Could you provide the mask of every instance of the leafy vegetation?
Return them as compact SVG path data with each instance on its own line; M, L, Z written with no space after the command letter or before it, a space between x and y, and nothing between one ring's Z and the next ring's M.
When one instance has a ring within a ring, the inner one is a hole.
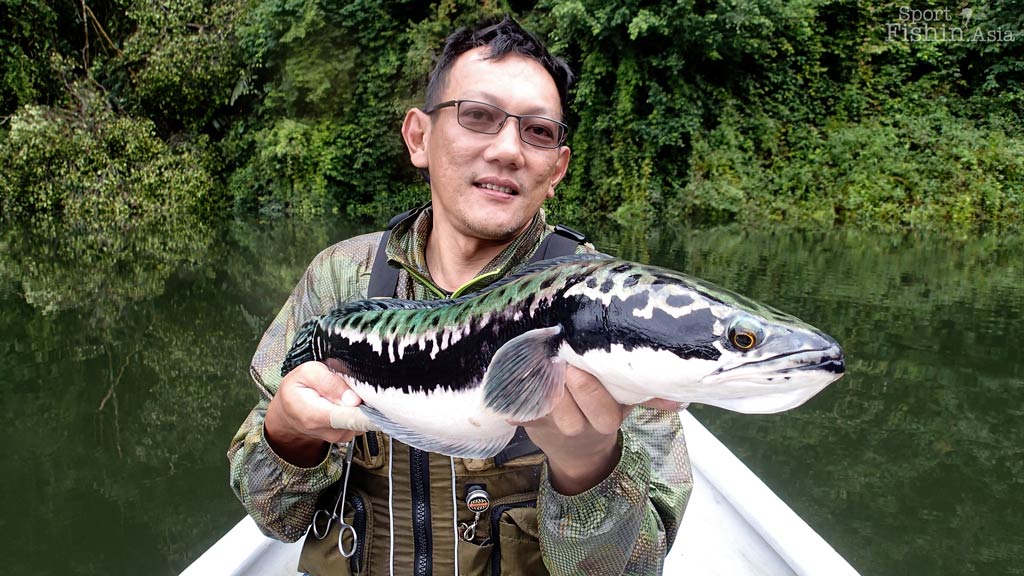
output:
M837 223L870 228L936 228L960 233L1013 227L1022 221L1024 121L1024 65L1019 57L1024 28L1021 0L989 0L963 9L929 1L912 8L933 10L932 17L914 22L895 4L827 0L657 3L632 0L542 0L535 2L440 0L429 6L411 0L328 2L324 0L108 0L90 3L2 0L0 112L0 166L9 179L0 189L4 220L42 217L94 225L115 214L114 208L82 210L81 203L123 205L120 214L151 214L136 198L147 180L165 195L161 207L192 219L204 214L249 213L312 215L339 212L378 221L427 197L426 187L407 160L398 129L405 110L420 103L432 52L452 29L491 15L511 13L540 34L580 72L571 117L574 158L569 177L550 208L559 218L575 222L595 213L646 226L677 219L833 225ZM118 151L109 148L114 133L122 142Z

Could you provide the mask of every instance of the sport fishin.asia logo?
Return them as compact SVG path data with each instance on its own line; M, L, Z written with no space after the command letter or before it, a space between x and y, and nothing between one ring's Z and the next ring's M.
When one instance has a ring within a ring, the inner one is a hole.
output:
M1010 30L970 28L975 15L972 8L967 7L958 11L947 8L943 9L916 9L909 6L901 6L898 10L898 20L886 24L886 41L891 42L901 41L910 42L1012 42L1021 35Z

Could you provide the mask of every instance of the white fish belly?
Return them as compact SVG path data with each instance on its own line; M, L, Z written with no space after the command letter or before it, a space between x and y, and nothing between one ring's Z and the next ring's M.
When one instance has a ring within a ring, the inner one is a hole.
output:
M636 404L655 398L661 398L681 402L699 401L701 380L720 365L717 361L699 359L684 359L669 351L646 348L638 348L628 351L620 344L612 344L610 351L590 350L580 356L567 344L562 344L558 355L570 364L595 375L618 402L624 404Z
M609 351L592 350L580 355L563 343L558 355L569 363L595 375L618 402L625 404L637 404L656 397L679 402L707 404L743 413L760 414L774 413L797 407L819 392L838 377L835 373L824 370L794 370L800 363L787 362L759 365L746 371L740 368L719 373L719 368L736 363L737 355L730 357L724 353L721 360L684 359L668 351L640 348L627 351L620 345L614 343Z
M485 408L482 401L482 388L478 386L468 391L457 391L442 389L431 391L407 393L399 389L379 389L369 384L353 381L351 385L364 403L375 408L395 422L409 429L431 437L475 441L487 438L503 438L509 436L514 427L506 423L504 418Z

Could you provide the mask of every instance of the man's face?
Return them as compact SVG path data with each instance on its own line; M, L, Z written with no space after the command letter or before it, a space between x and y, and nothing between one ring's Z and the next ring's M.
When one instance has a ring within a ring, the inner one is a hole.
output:
M542 149L523 142L519 137L519 120L509 117L497 135L472 132L458 124L456 107L447 107L434 112L424 121L422 146L418 152L410 148L413 164L429 170L434 211L435 226L447 224L460 233L479 239L507 241L524 229L546 199L553 196L555 187L565 174L570 155L569 148ZM450 69L446 85L439 101L456 100L473 100L492 104L512 114L545 116L560 121L562 113L558 91L552 78L540 64L532 59L510 54L499 60L484 60L488 48L482 47L463 53Z

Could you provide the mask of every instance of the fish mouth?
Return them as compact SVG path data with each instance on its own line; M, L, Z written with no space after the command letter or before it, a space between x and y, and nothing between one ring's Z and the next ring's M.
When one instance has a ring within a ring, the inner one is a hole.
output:
M822 361L822 362L815 364L811 364L791 369L791 371L808 370L817 370L834 373L840 375L845 374L845 363L842 357Z
M842 375L845 371L844 351L837 345L832 345L827 347L805 350L792 351L745 363L722 370L723 373L735 370L750 369L757 369L766 365L778 364L788 359L787 363L792 362L794 366L776 369L772 371L780 373L809 370L822 370Z
M698 401L742 413L755 414L775 413L798 407L845 373L844 353L837 344L824 347L783 353L720 370L703 382L711 387L707 396Z

